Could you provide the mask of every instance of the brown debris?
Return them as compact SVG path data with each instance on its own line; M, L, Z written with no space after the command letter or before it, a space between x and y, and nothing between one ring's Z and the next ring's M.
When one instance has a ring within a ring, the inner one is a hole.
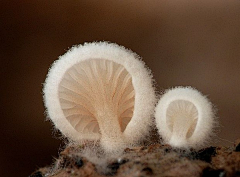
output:
M50 177L68 177L72 176L91 177L102 177L106 176L127 177L155 176L164 177L169 176L188 177L192 176L199 177L216 176L223 177L240 176L240 152L235 151L236 147L231 148L217 147L210 147L197 151L193 150L185 150L175 149L168 145L153 144L155 145L151 145L125 149L124 153L118 156L108 156L96 153L96 157L92 158L92 154L86 154L84 150L86 147L76 147L70 146L60 153L60 157L56 161L54 166L40 169L31 175L31 177L39 177L43 176Z

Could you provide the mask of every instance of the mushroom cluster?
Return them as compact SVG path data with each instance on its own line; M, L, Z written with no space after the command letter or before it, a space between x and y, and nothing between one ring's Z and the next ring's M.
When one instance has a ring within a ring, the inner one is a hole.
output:
M149 133L154 122L153 116L155 111L156 123L160 135L163 137L164 142L176 147L189 148L204 144L213 127L215 121L212 106L208 100L201 94L197 91L191 88L177 88L167 91L161 98L156 108L157 98L151 73L139 56L133 52L119 45L105 42L98 42L94 43L87 43L73 47L56 61L53 64L49 71L45 82L43 91L44 95L44 101L48 116L55 126L65 136L75 143L83 143L87 141L100 141L100 145L107 153L120 152L128 146L132 146L136 145L144 139Z

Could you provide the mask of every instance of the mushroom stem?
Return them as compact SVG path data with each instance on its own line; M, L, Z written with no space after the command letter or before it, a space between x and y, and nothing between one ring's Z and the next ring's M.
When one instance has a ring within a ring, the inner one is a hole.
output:
M172 136L170 140L170 144L174 144L174 146L179 147L183 144L187 143L187 134L190 128L191 128L192 120L187 117L183 115L179 115L175 117L173 121L172 134Z
M125 147L125 143L124 139L123 134L121 131L121 129L119 121L117 114L113 113L115 112L108 109L104 109L106 110L104 112L100 111L97 117L97 118L99 125L100 131L102 136L100 141L102 146L106 151L111 152L115 152L121 150Z

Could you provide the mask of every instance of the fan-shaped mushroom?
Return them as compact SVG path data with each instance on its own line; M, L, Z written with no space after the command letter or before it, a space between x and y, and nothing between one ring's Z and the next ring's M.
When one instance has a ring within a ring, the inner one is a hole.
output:
M203 146L206 141L211 137L211 134L216 123L213 109L212 105L208 100L208 99L195 89L188 87L178 87L169 90L163 95L159 101L155 110L156 123L159 133L162 137L165 142L175 147L186 148L193 147L195 148Z
M150 72L136 54L118 45L103 42L97 43L88 43L74 47L55 62L49 72L44 87L44 100L48 115L58 129L66 136L76 142L81 142L85 140L100 140L101 144L105 150L110 152L120 150L128 144L137 142L147 134L152 121L151 116L153 112L156 99Z

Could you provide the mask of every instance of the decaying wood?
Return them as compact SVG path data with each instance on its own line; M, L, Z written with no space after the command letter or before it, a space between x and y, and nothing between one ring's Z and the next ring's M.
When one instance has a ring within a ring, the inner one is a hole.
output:
M70 146L61 152L59 157L52 166L48 167L42 168L30 175L30 177L39 177L43 176L56 177L68 177L72 176L91 177L102 177L106 176L129 177L152 176L166 177L181 176L187 177L194 176L205 176L203 177L212 176L226 177L235 176L240 176L240 144L237 142L234 147L209 147L198 151L192 150L187 151L185 150L174 149L168 145L156 144L148 146L144 146L133 148L126 148L124 154L107 156L97 152L93 153L85 149L88 147L80 147Z

